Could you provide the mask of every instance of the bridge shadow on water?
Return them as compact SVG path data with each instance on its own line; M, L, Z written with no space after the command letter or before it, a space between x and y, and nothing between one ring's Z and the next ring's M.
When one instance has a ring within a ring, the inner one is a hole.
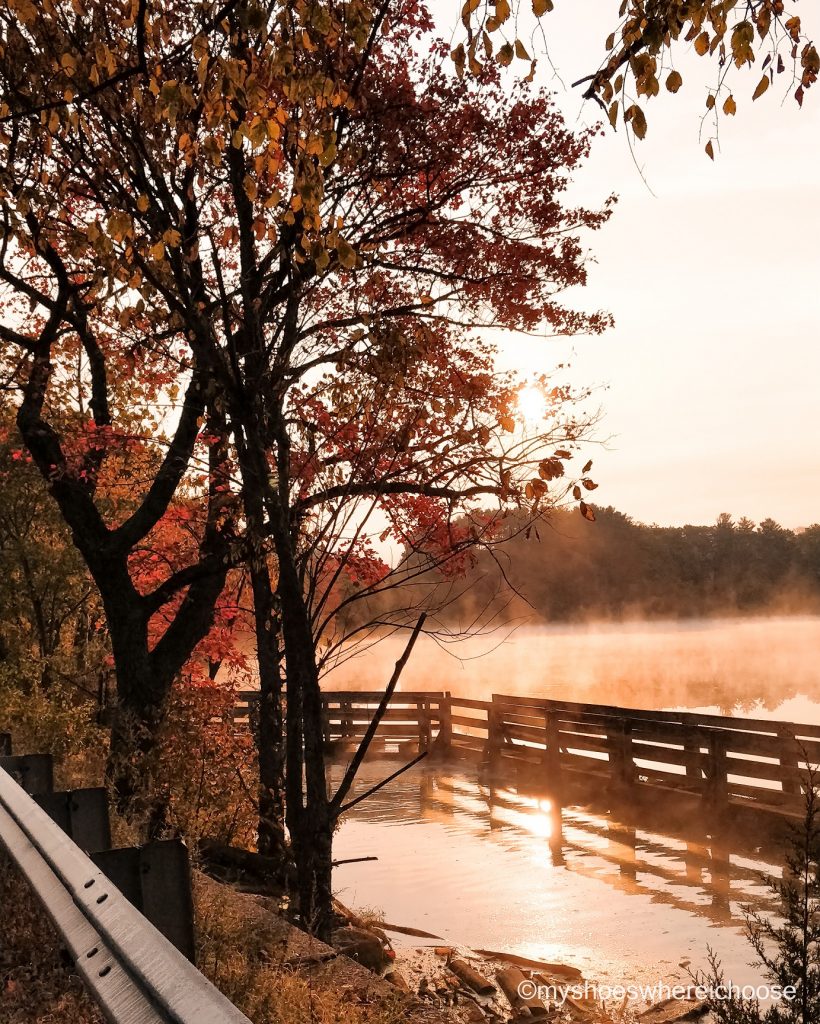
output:
M468 894L479 894L480 914L489 910L507 919L497 935L523 939L518 950L534 949L526 928L516 930L512 916L527 913L521 893L555 889L554 899L535 903L532 913L553 922L571 911L575 899L592 903L583 914L588 946L594 945L596 929L622 930L624 945L653 947L652 931L695 935L689 944L693 952L704 951L716 928L729 943L728 966L748 964L750 956L741 933L744 907L768 914L774 907L765 879L780 876L787 824L782 817L735 807L711 812L698 798L642 786L624 799L597 780L566 779L560 794L509 771L500 777L480 768L444 761L416 768L358 806L342 829L341 856L356 853L378 853L383 874L370 889L365 871L357 877L362 888L389 902L394 890L407 886L407 898L397 903L405 914L424 908L425 928L438 920L445 930L452 916L439 888L427 896L427 884L441 874L444 860L457 859L460 869L448 877ZM366 762L359 784L362 791L396 766L379 761ZM434 848L414 843L413 835L426 830L444 832ZM492 895L478 890L480 880L499 891L499 906L493 906ZM494 934L483 927L477 937L487 944ZM378 826L406 826L388 833L374 829ZM329 773L336 778L344 766L333 763ZM346 835L358 836L359 848L345 841ZM617 933L600 941L618 944ZM368 833L356 832L366 822ZM667 949L673 959L681 953Z

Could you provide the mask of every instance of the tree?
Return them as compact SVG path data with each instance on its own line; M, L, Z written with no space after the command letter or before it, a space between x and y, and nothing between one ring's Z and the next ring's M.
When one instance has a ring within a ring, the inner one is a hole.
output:
M644 138L647 128L645 104L663 89L676 94L685 82L673 59L687 42L699 57L715 62L715 81L707 92L706 107L712 118L713 132L704 149L713 160L720 116L735 116L738 106L733 86L738 70L749 70L755 83L749 90L753 102L762 96L779 75L799 106L820 72L820 55L797 10L799 5L781 0L756 0L750 3L733 0L653 0L622 0L606 26L605 56L597 69L574 84L584 86L584 95L600 105L614 129L621 120L638 139ZM528 51L537 52L541 19L554 10L553 0L532 0L533 30L529 48L517 35L528 20L522 3L514 20L509 0L465 0L461 15L467 38L453 49L452 57L460 74L468 71L479 78L488 62L507 67L516 58L534 73L535 63Z
M174 671L206 633L229 564L241 557L250 567L263 704L260 724L271 745L269 820L276 818L282 656L287 694L285 778L287 823L299 873L300 913L322 934L329 926L332 830L346 793L326 794L317 642L331 581L342 569L381 573L366 536L367 503L430 558L448 560L488 537L489 524L456 525L480 499L541 513L581 429L570 420L559 430L568 446L544 449L557 435L551 426L524 443L516 435L515 384L492 374L492 351L478 337L485 327L571 333L603 330L609 318L562 307L557 293L585 280L582 232L602 226L610 212L572 208L562 198L569 177L587 153L590 135L572 136L544 94L524 88L510 100L497 81L461 82L447 70L447 46L429 40L430 18L421 4L406 3L387 21L388 4L351 3L342 9L283 4L267 8L245 0L217 13L173 1L157 13L140 4L90 4L68 16L62 7L6 25L8 41L0 65L10 127L6 134L4 279L26 302L2 337L23 356L20 428L103 594L122 691L149 697L138 709L148 731ZM185 395L165 454L151 474L146 496L129 519L110 529L94 505L96 479L114 436L104 370L132 359L132 384L152 412L177 389ZM134 594L128 559L163 518L203 446L209 463L198 492L204 518L196 557L147 592ZM52 360L69 359L81 347L92 388L96 446L74 467L45 415ZM173 616L153 648L148 641L148 620L166 606ZM120 621L138 627L136 648L122 646ZM568 395L552 385L548 395L557 414ZM129 684L135 661L145 674Z
M102 664L109 648L98 626L102 614L97 592L77 551L72 547L64 524L47 493L35 468L29 464L13 434L13 414L0 398L0 581L0 665L21 689L37 688L48 694L56 678L86 697L96 701L106 692L106 674Z

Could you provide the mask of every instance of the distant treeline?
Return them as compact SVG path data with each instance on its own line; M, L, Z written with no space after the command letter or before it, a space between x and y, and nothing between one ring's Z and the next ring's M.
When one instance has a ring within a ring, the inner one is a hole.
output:
M597 522L588 523L575 511L556 511L548 521L507 541L492 553L481 552L466 581L452 583L452 599L443 617L462 621L510 599L516 612L524 612L524 600L542 620L553 621L641 616L655 618L768 612L772 613L820 612L820 524L794 532L769 519L757 524L746 518L736 520L723 513L714 525L673 527L641 524L611 507L595 509Z

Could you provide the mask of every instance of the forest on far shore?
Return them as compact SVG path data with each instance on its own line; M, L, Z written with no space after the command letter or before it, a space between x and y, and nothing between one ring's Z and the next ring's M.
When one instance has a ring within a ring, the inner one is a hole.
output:
M535 616L546 622L601 619L670 618L766 613L779 614L820 613L820 524L792 531L767 518L758 524L723 512L713 525L658 526L644 524L611 507L595 507L596 522L588 522L574 510L555 509L546 520L509 538L502 546L479 551L466 577L441 581L440 586L448 593L439 617L462 628L474 619L510 614ZM514 535L518 530L513 520L506 529ZM368 602L371 614L376 611L375 602ZM388 599L380 610L388 612Z

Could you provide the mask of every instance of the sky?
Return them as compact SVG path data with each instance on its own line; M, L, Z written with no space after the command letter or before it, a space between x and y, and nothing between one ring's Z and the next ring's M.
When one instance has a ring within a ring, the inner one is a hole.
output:
M678 95L657 97L646 107L649 126L646 140L634 144L634 159L622 128L597 139L588 163L576 176L572 197L594 206L614 191L620 198L609 224L588 239L594 260L587 287L568 297L573 305L610 310L617 325L599 338L501 340L500 365L530 375L569 360L571 381L595 387L593 404L602 414L591 450L599 504L610 504L642 521L672 524L713 522L722 511L760 521L768 516L793 529L820 521L820 417L818 411L820 351L820 85L808 91L801 110L778 81L754 104L750 98L761 71L738 73L733 80L738 116L720 119L720 144L713 164L704 153L710 125L701 123L713 67L683 46L674 56L685 83ZM540 81L551 86L569 123L581 127L599 121L599 110L569 84L595 68L618 7L616 0L559 1L544 21L550 54L560 79L541 60Z

